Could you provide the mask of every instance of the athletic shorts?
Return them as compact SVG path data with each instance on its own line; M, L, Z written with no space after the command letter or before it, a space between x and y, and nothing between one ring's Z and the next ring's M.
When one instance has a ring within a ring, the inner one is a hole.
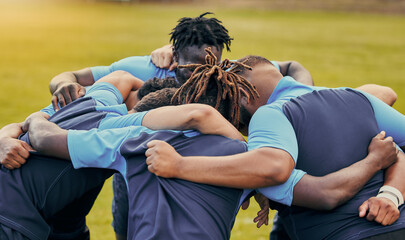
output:
M124 177L121 174L117 173L113 177L113 192L112 211L113 219L112 226L116 234L127 236L128 218L128 213L129 209L128 202L128 194L126 185Z
M0 240L28 240L30 239L24 236L24 235L20 233L15 230L1 224L0 225Z

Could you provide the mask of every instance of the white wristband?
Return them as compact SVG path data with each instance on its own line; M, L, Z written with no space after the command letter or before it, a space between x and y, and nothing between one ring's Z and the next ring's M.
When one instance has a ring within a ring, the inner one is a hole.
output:
M402 193L397 189L391 186L385 185L380 188L377 196L375 197L384 197L389 199L398 207L404 203L404 199Z

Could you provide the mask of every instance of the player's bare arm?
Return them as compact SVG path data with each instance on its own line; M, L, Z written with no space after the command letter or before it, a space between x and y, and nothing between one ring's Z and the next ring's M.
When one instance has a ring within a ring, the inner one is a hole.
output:
M52 103L55 110L59 110L58 102L61 108L67 104L84 95L85 93L85 88L82 86L89 86L94 83L94 79L90 68L86 68L76 71L64 72L54 77L51 81L49 85L50 90L53 95L52 99Z
M131 74L127 72L123 71L119 70L121 71L115 71L99 79L97 82L107 82L115 86L117 89L121 94L126 105L128 110L131 110L135 105L138 100L137 97L137 92L136 92L144 83L143 81L135 77Z
M67 144L67 136L68 130L61 129L60 127L44 118L39 116L34 116L26 120L23 126L23 131L27 131L29 133L29 137L32 147L37 151L49 156L57 157L61 159L70 160L70 157Z
M397 159L397 150L391 137L385 138L385 133L383 132L373 138L369 146L369 152L366 158L336 172L320 177L311 176L307 174L300 180L294 188L293 205L307 207L319 210L330 210L344 203L355 195L367 182L378 171L390 167Z
M184 105L163 107L149 111L145 116L142 122L142 125L151 129L156 130L168 129L177 130L181 130L194 129L199 131L204 134L209 134L222 135L234 139L245 141L243 137L235 127L228 121L215 109L209 105L201 104L186 104Z
M11 170L20 167L27 162L26 161L30 154L29 151L33 151L30 145L23 141L18 140L18 136L20 136L23 132L22 127L24 123L14 123L7 125L0 130L0 163L5 167ZM40 117L46 119L50 116L46 114L41 112L36 112L32 114L26 119L35 116Z
M366 92L375 96L381 100L385 103L391 106L395 103L397 99L397 95L395 91L391 88L390 87L373 84L365 84L355 89L357 89Z
M21 129L22 123L13 123L3 127L0 131L0 163L5 167L11 170L17 168L21 167L21 165L25 164L27 158L29 157L29 152L33 149L25 142L17 139L18 136L23 133Z
M171 146L164 142L158 141L151 141L148 145L149 149L146 153L149 170L159 176L166 177L173 177L201 183L241 188L255 188L280 184L287 179L282 178L283 168L286 173L285 163L290 161L294 167L293 161L288 153L279 150L272 153L273 148L267 148L259 149L245 153L222 158L210 157L183 157L176 153ZM396 150L391 138L384 138L384 134L380 134L375 137L370 145L369 154L365 159L349 167L323 177L318 178L305 175L295 187L293 204L322 210L330 209L349 199L378 171L391 165L396 159ZM275 180L270 176L275 176L280 173L279 179ZM281 161L267 161L270 159L276 159ZM280 156L276 156L275 152L279 152ZM331 196L335 197L330 201ZM270 149L270 153L265 151ZM274 170L268 172L267 169Z
M401 199L401 194L404 199L405 185L403 179L403 174L405 170L405 154L399 150L398 155L398 161L385 171L385 179L384 186L380 189L380 193L375 197L373 197L364 202L359 208L359 216L365 218L370 221L375 221L383 225L390 225L394 223L399 217L400 213L397 207L402 204ZM385 188L387 185L388 187L387 191L381 190ZM396 189L392 189L392 187Z
M304 84L313 86L314 84L312 77L310 73L304 66L299 63L295 61L281 61L276 63L280 66L280 71L283 76L290 76L294 78L295 80Z
M165 142L155 140L148 143L148 149L146 152L148 168L151 172L161 177L174 178L178 178L194 182L222 186L240 188L257 188L282 184L288 179L294 167L294 161L290 154L282 150L268 147L257 149L244 153L229 156L219 157L184 157L178 154L170 145Z
M174 70L177 66L178 64L173 58L173 45L169 44L154 50L151 54L151 60L154 65L160 68L163 68L171 70L170 71Z

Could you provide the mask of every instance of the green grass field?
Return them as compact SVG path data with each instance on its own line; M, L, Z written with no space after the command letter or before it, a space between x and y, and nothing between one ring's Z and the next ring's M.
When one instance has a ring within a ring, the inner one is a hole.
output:
M288 12L264 10L249 8L231 8L170 5L142 5L58 3L6 2L0 0L0 28L1 32L0 45L0 102L1 110L0 127L11 122L23 121L29 113L36 111L50 103L48 84L52 77L64 71L75 70L89 66L106 65L128 56L139 55L148 55L153 49L168 43L168 34L175 25L178 18L185 16L193 17L205 11L214 11L228 28L235 40L232 45L232 52L225 53L225 57L236 59L248 54L262 55L273 60L297 60L310 70L317 85L333 87L344 86L354 87L367 83L375 83L390 86L397 92L399 98L395 106L401 112L405 112L405 23L405 17L373 14L304 12L300 11ZM92 239L102 240L113 239L110 208L112 193L109 180L87 220L92 232ZM255 207L238 215L231 239L267 239L270 227L257 230L252 220L258 209Z

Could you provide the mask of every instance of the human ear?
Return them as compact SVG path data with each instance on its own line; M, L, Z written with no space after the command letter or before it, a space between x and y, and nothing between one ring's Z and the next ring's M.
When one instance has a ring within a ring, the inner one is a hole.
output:
M175 50L173 46L173 62L178 62L178 52L176 51Z
M248 105L250 103L250 99L249 95L242 95L241 98L241 105Z

